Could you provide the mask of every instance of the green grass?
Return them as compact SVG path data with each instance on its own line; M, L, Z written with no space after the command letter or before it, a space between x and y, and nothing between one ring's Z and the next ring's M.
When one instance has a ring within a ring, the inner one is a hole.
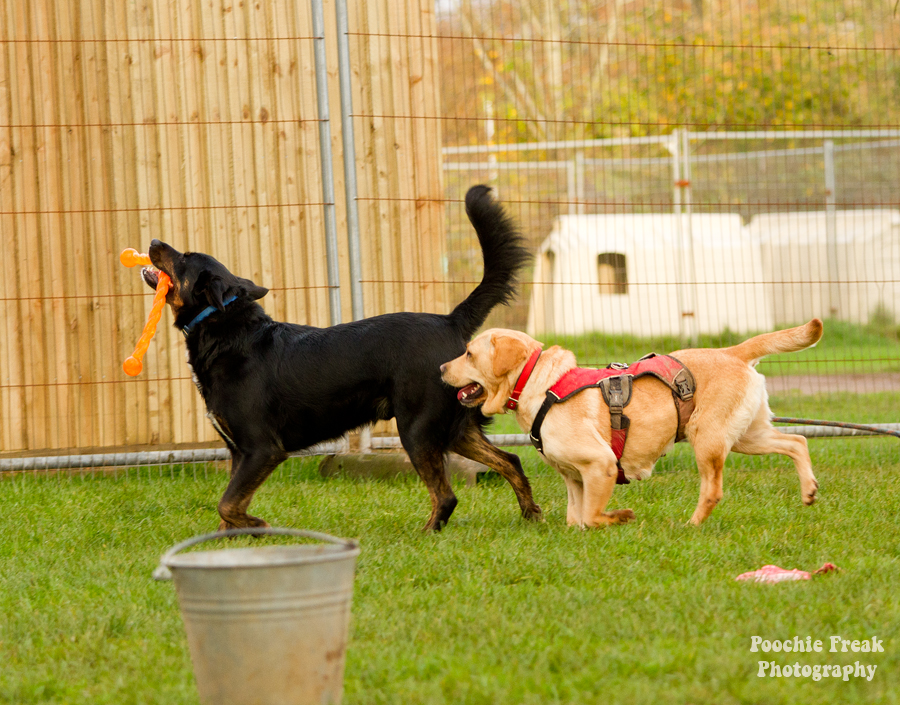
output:
M776 417L798 417L866 424L883 423L900 423L900 392L895 391L861 395L834 393L811 395L807 396L796 394L770 397L770 408Z
M820 503L802 507L796 475L786 459L731 456L726 472L725 499L701 528L684 526L697 500L698 483L690 449L680 446L661 461L652 479L616 489L612 506L633 508L638 519L630 525L584 532L566 527L564 483L528 449L518 449L547 520L538 525L519 520L510 488L495 480L456 489L460 502L449 527L438 536L419 532L428 512L427 492L415 478L383 482L319 478L314 461L295 461L275 473L259 492L252 509L276 525L302 527L358 538L361 544L346 672L345 703L622 703L888 703L900 700L894 685L900 664L900 525L900 468L897 439L812 441L811 452L821 487ZM131 471L127 477L29 476L0 482L0 703L197 703L190 662L173 586L150 579L160 555L175 542L216 527L215 503L225 483L225 474L198 468ZM757 678L758 655L748 651L753 634L770 640L799 637L864 639L877 634L886 653L764 654L778 663L878 665L873 681ZM813 570L828 560L842 570L804 583L757 585L734 582L735 575L770 563Z
M823 337L816 347L799 353L771 356L759 364L759 371L766 375L900 372L900 345L897 325L880 323L864 326L828 319ZM663 353L687 347L684 341L674 336L662 336L651 338L592 333L580 336L544 336L540 339L548 345L557 344L573 351L582 366L604 366L612 361L631 362L651 351ZM751 336L727 331L717 335L702 335L698 341L698 347L724 347L737 344Z

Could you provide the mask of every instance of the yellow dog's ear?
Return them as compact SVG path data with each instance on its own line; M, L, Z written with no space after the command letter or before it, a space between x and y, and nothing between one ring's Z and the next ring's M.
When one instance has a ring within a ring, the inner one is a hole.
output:
M495 377L502 378L528 358L528 351L525 343L519 339L508 335L496 334L491 339L493 349L492 364L492 370Z

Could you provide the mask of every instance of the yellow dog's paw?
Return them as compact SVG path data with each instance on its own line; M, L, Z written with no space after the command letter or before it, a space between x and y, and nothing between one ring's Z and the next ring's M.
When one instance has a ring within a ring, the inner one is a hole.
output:
M635 519L635 513L630 509L623 509L608 512L604 512L604 516L608 519L608 524L625 524Z
M802 496L802 500L804 504L808 506L813 504L816 500L816 496L818 488L818 481L813 481L812 485L808 490L804 489Z

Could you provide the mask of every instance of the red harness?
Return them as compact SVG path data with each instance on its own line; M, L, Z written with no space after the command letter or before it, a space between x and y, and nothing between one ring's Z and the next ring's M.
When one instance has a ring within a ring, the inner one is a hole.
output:
M624 452L630 420L624 413L624 408L631 402L633 379L647 375L654 376L671 389L678 417L676 443L685 439L684 430L694 408L695 381L689 369L674 357L652 353L629 366L621 363L613 363L605 369L575 368L566 373L547 391L545 399L533 422L529 439L540 453L543 449L540 431L545 415L553 405L565 401L585 389L599 387L610 410L611 420L611 447L617 459L618 474L617 485L629 483L619 462ZM535 365L526 366L516 385L519 394L527 381L526 369L529 375Z

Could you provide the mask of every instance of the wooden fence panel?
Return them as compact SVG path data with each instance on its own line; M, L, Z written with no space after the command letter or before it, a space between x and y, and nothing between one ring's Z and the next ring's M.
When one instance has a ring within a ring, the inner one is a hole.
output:
M329 323L313 44L309 4L283 0L268 3L192 2L188 0L151 0L146 4L0 0L0 241L7 265L0 289L0 450L7 455L159 445L186 446L218 442L184 360L184 345L166 310L139 377L127 378L120 367L138 339L153 298L137 272L118 265L118 252L129 246L145 251L154 237L181 249L209 252L236 273L271 289L263 304L272 317L316 325ZM434 8L432 0L350 0L350 37L366 316L397 310L447 311L441 285L444 236ZM341 276L343 321L351 319L334 5L326 1L325 8Z

